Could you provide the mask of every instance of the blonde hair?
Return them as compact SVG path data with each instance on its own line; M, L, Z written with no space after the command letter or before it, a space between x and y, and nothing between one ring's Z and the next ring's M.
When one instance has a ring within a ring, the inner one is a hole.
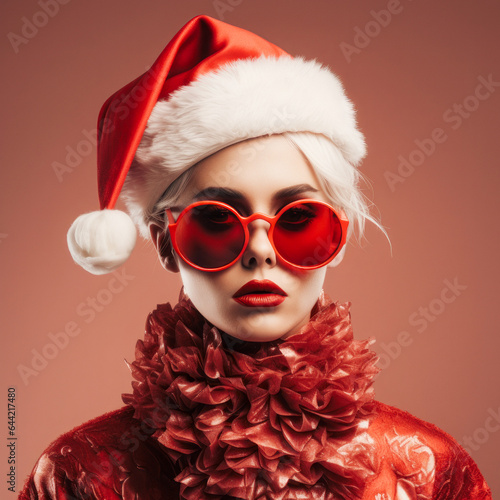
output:
M301 133L296 132L283 134L305 157L314 171L324 192L333 206L343 210L350 222L348 233L348 240L354 234L359 243L363 238L366 221L373 223L388 238L386 231L378 220L369 212L374 206L364 194L361 189L362 184L370 185L358 168L346 160L337 146L330 140L322 135L307 132Z

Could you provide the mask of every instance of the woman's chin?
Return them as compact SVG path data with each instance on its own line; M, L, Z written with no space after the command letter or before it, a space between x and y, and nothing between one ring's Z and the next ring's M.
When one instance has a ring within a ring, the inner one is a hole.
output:
M261 315L254 315L238 321L225 329L221 328L224 332L233 337L243 341L254 342L269 342L288 337L298 332L307 321L308 318L295 324L287 324L284 318L263 314Z
M274 332L252 332L248 334L241 331L231 333L225 332L230 336L242 341L258 343L275 341L283 337L286 333L283 334Z

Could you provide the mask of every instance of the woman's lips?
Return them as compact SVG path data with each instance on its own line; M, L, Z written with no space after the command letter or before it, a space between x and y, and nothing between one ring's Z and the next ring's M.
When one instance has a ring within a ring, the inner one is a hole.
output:
M284 301L286 297L281 295L275 294L263 293L261 294L248 294L238 297L234 297L234 300L240 304L249 307L274 307L280 305Z
M240 304L249 307L274 307L279 305L286 299L287 295L280 287L270 280L252 280L243 286L233 295L233 299Z

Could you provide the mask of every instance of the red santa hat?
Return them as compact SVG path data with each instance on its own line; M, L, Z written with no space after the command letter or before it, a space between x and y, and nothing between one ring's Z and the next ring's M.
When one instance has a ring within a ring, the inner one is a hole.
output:
M78 217L68 232L68 246L75 261L92 274L108 273L120 266L132 252L136 238L135 222L143 235L147 237L148 215L167 187L185 171L200 161L223 148L246 139L287 132L311 132L323 135L332 140L350 164L357 165L365 153L364 138L356 126L354 109L337 77L327 68L314 61L291 56L275 45L252 33L206 16L197 16L187 23L169 43L149 70L111 96L102 107L98 121L98 185L101 210ZM130 216L114 208L120 193L124 197Z

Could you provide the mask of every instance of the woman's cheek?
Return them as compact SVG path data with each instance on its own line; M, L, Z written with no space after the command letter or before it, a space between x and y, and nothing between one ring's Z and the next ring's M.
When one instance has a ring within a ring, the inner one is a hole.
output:
M224 276L228 271L215 273L205 272L194 269L184 263L179 266L184 290L187 295L201 314L209 321L221 329L228 312L228 305L231 305L232 287L230 277Z

